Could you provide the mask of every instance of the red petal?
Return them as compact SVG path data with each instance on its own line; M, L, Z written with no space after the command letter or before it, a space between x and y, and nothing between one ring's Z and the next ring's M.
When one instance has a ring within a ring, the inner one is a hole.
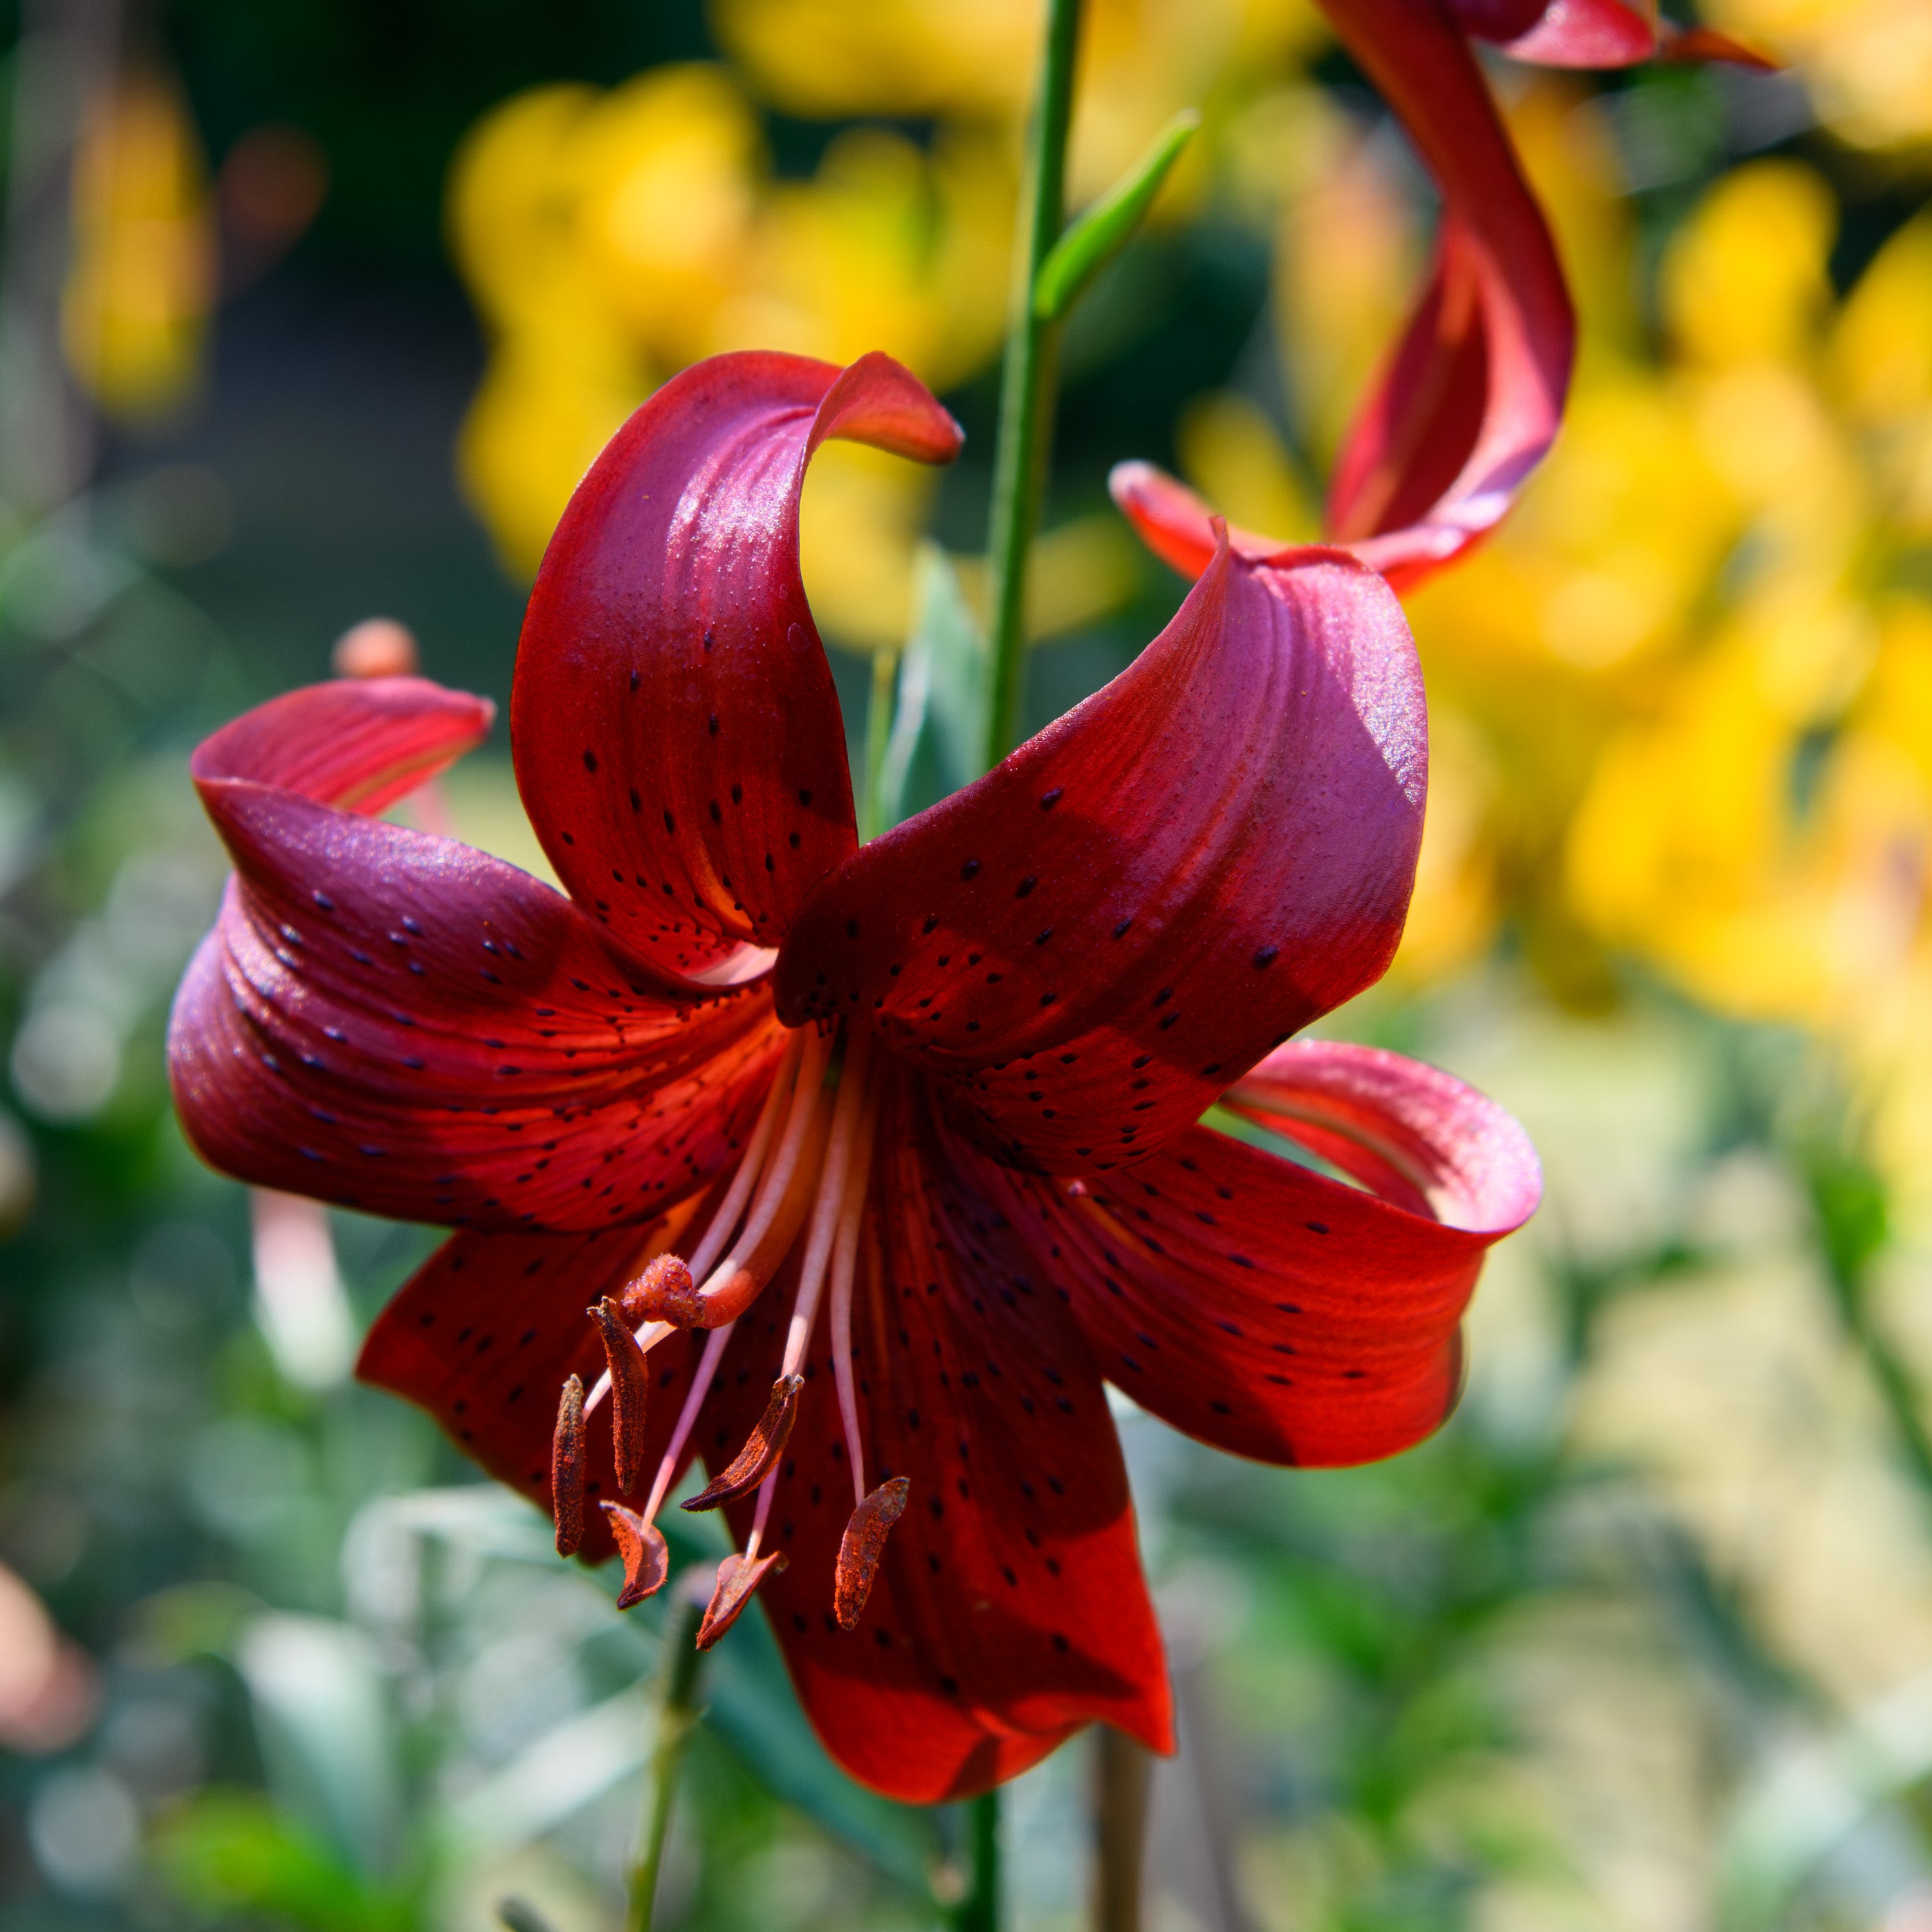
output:
M827 1355L816 1354L776 1493L767 1541L792 1561L761 1592L804 1706L829 1750L855 1778L902 1800L924 1803L970 1794L1025 1769L1084 1722L1110 1722L1159 1750L1171 1748L1171 1709L1157 1630L1138 1566L1130 1498L1103 1391L1066 1307L939 1153L916 1080L903 1074L885 1102L878 1130L872 1204L855 1296L854 1332L870 1486L904 1476L910 1490L856 1631L841 1631L834 1617L838 1557L854 1499ZM776 1309L767 1321L741 1322L742 1375L714 1403L727 1444L741 1440L778 1360L785 1328ZM742 1537L754 1508L749 1498L728 1508Z
M1654 4L1626 4L1626 0L1448 0L1448 10L1462 31L1504 45L1504 51L1518 60L1552 67L1595 69L1622 68L1648 59L1658 48L1658 24Z
M958 428L910 373L881 355L868 356L848 368L763 351L717 357L688 370L656 392L613 440L576 493L547 551L524 625L512 706L516 770L532 823L560 878L632 947L642 951L668 913L695 932L682 962L688 971L742 975L764 963L755 956L732 958L734 942L775 946L806 892L854 847L854 812L840 706L798 575L800 487L812 452L829 436L861 441L926 462L950 460L960 445Z
M1371 1461L1408 1448L1444 1419L1460 1391L1459 1322L1488 1247L1534 1212L1540 1187L1535 1156L1520 1126L1493 1102L1440 1072L1391 1054L1321 1041L1284 1047L1225 1102L1312 1148L1378 1190L1366 1193L1200 1127L1118 1180L1060 1190L1046 1180L998 1168L959 1143L951 1148L1070 1291L1102 1371L1144 1407L1214 1446L1272 1462L1332 1466Z
M1169 627L1129 670L964 790L863 848L813 896L774 976L783 1015L868 1015L893 1050L947 1080L988 1139L1050 1172L1089 1171L1158 1144L1194 1120L1224 1086L1296 1029L1379 977L1399 936L1414 874L1425 785L1425 712L1414 650L1398 604L1380 579L1339 553L1305 549L1264 566L1232 557L1204 576Z
M604 1357L596 1325L583 1312L587 1299L614 1292L635 1268L646 1240L658 1245L689 1217L681 1216L652 1226L574 1237L459 1234L446 1243L395 1295L370 1329L356 1367L361 1381L392 1390L429 1412L454 1442L493 1475L550 1510L551 1435L560 1387L573 1372L590 1384L603 1370ZM646 1468L654 1471L667 1446L703 1340L674 1335L651 1352L652 1408L645 1431ZM617 1496L608 1406L586 1418L586 1495L593 1503ZM592 1563L608 1558L614 1545L604 1511L586 1510L581 1553Z
M1442 190L1445 205L1436 263L1414 320L1342 449L1331 484L1328 512L1330 530L1400 586L1414 584L1461 552L1498 520L1555 436L1574 353L1574 320L1554 245L1467 44L1437 0L1328 0L1330 23L1404 124Z
M191 758L190 772L206 802L230 781L278 788L345 810L371 814L381 812L452 764L487 735L496 709L490 701L410 676L337 681L292 691L254 708L203 740Z
M252 1181L403 1218L482 1226L582 1228L646 1218L710 1178L748 1130L775 1064L779 1038L762 989L691 998L666 994L568 900L513 867L452 842L345 812L274 783L276 776L392 797L400 746L420 745L452 717L452 695L417 680L319 686L262 706L216 735L195 758L199 789L237 866L218 923L185 975L170 1024L169 1056L177 1104L191 1140L212 1164ZM358 748L324 772L301 750L309 737Z

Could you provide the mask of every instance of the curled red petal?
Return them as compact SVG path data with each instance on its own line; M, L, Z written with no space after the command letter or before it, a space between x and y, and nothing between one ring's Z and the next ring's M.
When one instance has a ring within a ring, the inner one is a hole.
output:
M1443 191L1444 206L1435 263L1414 316L1345 443L1330 488L1329 530L1400 586L1415 583L1466 548L1498 521L1556 434L1574 358L1575 321L1553 242L1466 41L1439 0L1330 0L1326 10L1337 33L1400 119Z
M454 1444L490 1474L554 1516L550 1468L555 1393L568 1376L591 1381L603 1367L603 1349L582 1312L586 1295L612 1292L637 1270L641 1252L702 1231L688 1206L652 1225L580 1235L458 1234L445 1243L392 1298L371 1327L356 1366L358 1379L397 1394L428 1412ZM654 1348L649 1359L653 1384L645 1457L653 1470L665 1450L703 1343L674 1336ZM618 1494L610 1432L592 1425L586 1429L584 1497L597 1503ZM607 1520L600 1509L586 1510L580 1554L590 1562L605 1561L614 1547Z
M761 1594L803 1706L826 1748L857 1779L905 1802L930 1802L969 1796L1027 1769L1084 1723L1109 1722L1158 1751L1172 1748L1172 1706L1158 1629L1139 1567L1131 1498L1104 1391L1070 1310L1036 1258L939 1138L916 1077L898 1070L880 1105L868 1210L854 1286L852 1335L868 1478L876 1485L908 1478L909 1503L885 1545L860 1629L848 1635L832 1615L853 1486L826 1354L817 1354L770 1512L768 1534L792 1562ZM722 1376L712 1404L728 1442L747 1424L758 1379L777 1364L784 1333L746 1322L732 1345L749 1378ZM755 1504L748 1497L729 1507L735 1529L746 1534Z
M1202 578L1172 624L1126 671L964 790L858 850L807 902L773 976L781 1014L794 1022L836 1013L866 1016L894 1052L945 1082L955 1108L1010 1157L1057 1172L1087 1172L1137 1156L1191 1123L1223 1088L1288 1035L1379 977L1398 939L1414 877L1426 781L1426 716L1420 673L1401 608L1380 578L1339 552L1284 551L1265 565L1227 554Z
M496 710L490 701L413 676L387 676L316 685L284 694L246 712L204 740L190 759L190 774L205 800L235 782L275 788L346 810L371 815L380 812L454 761L487 735Z
M1502 45L1504 52L1524 62L1558 68L1593 69L1618 68L1648 60L1657 50L1660 25L1654 0L1445 0L1450 14L1462 31Z
M766 1406L736 1457L700 1493L682 1504L683 1510L695 1512L715 1509L756 1489L783 1453L794 1426L803 1382L802 1376L781 1376L773 1382Z
M605 1353L610 1383L612 1429L615 1469L620 1492L629 1495L638 1490L645 1470L650 1373L644 1356L613 1300L606 1296L588 1311L596 1323Z
M1272 1462L1326 1466L1371 1461L1406 1448L1440 1424L1460 1393L1460 1321L1488 1248L1534 1211L1540 1184L1534 1155L1522 1130L1499 1106L1447 1075L1398 1055L1323 1041L1286 1047L1225 1102L1328 1156L1376 1191L1364 1192L1206 1129L1194 1128L1127 1174L1060 1189L1040 1178L998 1168L961 1142L950 1150L1069 1292L1101 1371L1146 1408L1215 1447Z
M580 1228L646 1219L710 1179L734 1154L767 1089L781 1042L762 988L693 996L670 992L565 898L514 867L455 842L346 812L290 784L376 797L392 795L399 763L421 771L424 742L448 746L470 703L418 679L315 686L250 712L207 742L194 760L200 792L236 867L215 927L185 974L170 1022L168 1057L177 1106L191 1141L212 1164L254 1182L401 1218L511 1228ZM303 747L332 737L345 747L326 769Z
M560 1556L574 1554L582 1543L584 1525L586 1430L584 1386L580 1378L573 1373L564 1382L554 1427L551 1468L551 1486L556 1546Z
M665 1539L655 1526L622 1504L607 1501L602 1506L624 1568L624 1581L615 1603L620 1610L632 1608L662 1588L669 1574L669 1553Z
M524 620L512 702L514 754L526 806L550 860L573 893L634 951L657 950L692 976L741 976L758 969L810 886L854 848L856 834L840 706L799 576L799 494L810 454L828 436L848 437L928 462L950 460L960 445L958 428L914 376L884 356L869 355L848 368L762 351L716 357L688 369L657 391L612 440L574 496L546 554Z
M713 1592L696 1636L696 1647L701 1651L710 1648L732 1628L766 1576L784 1572L788 1559L783 1552L773 1552L748 1562L742 1554L734 1551L720 1562Z
M910 1492L910 1479L900 1475L881 1484L866 1495L854 1510L841 1541L835 1571L834 1612L840 1627L848 1632L855 1630L867 1604L891 1528L903 1514Z

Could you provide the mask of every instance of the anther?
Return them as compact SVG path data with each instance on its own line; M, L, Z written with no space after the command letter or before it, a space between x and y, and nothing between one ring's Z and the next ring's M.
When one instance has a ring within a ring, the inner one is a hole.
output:
M617 1301L625 1321L634 1330L649 1322L663 1321L681 1328L696 1325L702 1312L691 1271L684 1260L674 1253L659 1256L621 1291Z
M574 1555L582 1542L584 1528L585 1427L584 1414L584 1389L580 1378L574 1373L563 1384L554 1436L551 1479L556 1548L561 1556Z
M628 1495L636 1490L643 1474L646 1447L645 1430L650 1376L644 1355L613 1301L607 1297L586 1312L598 1323L608 1360L613 1400L613 1436L616 1478L620 1493Z
M766 1409L736 1458L700 1494L681 1504L686 1511L710 1510L748 1492L761 1482L782 1454L792 1430L804 1381L801 1376L781 1376L773 1384Z
M624 1583L616 1599L616 1608L627 1610L662 1588L669 1573L669 1556L665 1539L655 1526L622 1504L606 1502L602 1505L624 1565Z
M776 1552L749 1562L736 1552L726 1556L719 1564L716 1586L696 1637L696 1648L708 1650L730 1628L767 1573L786 1568L788 1561L784 1552Z
M892 1478L871 1492L855 1509L842 1538L836 1567L834 1610L840 1627L848 1632L856 1628L875 1580L889 1531L904 1510L910 1486L909 1478Z

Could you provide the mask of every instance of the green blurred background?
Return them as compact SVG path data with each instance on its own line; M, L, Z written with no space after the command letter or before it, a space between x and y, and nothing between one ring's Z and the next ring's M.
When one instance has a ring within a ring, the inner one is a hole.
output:
M506 700L526 578L573 481L626 412L686 361L755 342L841 358L885 346L940 387L969 432L967 456L940 480L835 446L808 488L804 562L856 736L908 623L920 538L936 538L976 595L1019 120L1037 22L1027 0L727 0L698 4L48 0L5 12L8 188L0 322L0 1928L487 1927L514 1894L561 1932L616 1926L660 1613L616 1614L610 1580L556 1564L540 1519L482 1484L420 1416L346 1379L355 1338L430 1238L343 1214L290 1220L198 1166L169 1113L160 1048L167 1001L223 874L184 776L197 737L251 702L329 674L337 638L372 615L407 625L428 674ZM1390 981L1334 1022L1475 1080L1531 1127L1550 1172L1543 1214L1494 1257L1472 1318L1469 1393L1438 1439L1374 1470L1275 1472L1217 1458L1123 1407L1144 1543L1174 1664L1184 1749L1154 1773L1148 1907L1154 1932L1624 1932L1932 1929L1932 957L1922 932L1932 794L1932 28L1919 0L1720 0L1704 16L1779 55L1783 74L1660 67L1598 77L1490 71L1565 254L1586 332L1564 439L1502 537L1412 604L1432 699L1431 818L1412 926ZM1289 538L1312 530L1320 478L1418 271L1431 196L1373 96L1297 0L1094 0L1072 165L1075 200L1098 193L1179 106L1204 108L1204 133L1071 336L1047 529L1036 562L1028 717L1042 724L1128 662L1184 587L1137 551L1105 499L1107 466L1135 455L1176 467L1238 520ZM841 1779L804 1730L761 1622L722 1646L673 1842L662 1923L705 1928L929 1926L958 1888L958 1820L884 1805ZM1079 1739L1014 1787L1007 1808L1010 1922L1037 1932L1085 1922L1090 1747ZM446 783L459 832L538 868L499 736Z

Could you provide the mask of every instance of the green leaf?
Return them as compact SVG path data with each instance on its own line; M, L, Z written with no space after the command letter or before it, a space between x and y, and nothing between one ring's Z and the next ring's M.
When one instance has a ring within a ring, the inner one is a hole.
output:
M899 669L897 704L878 787L878 825L884 830L964 785L978 774L977 759L985 730L986 644L962 590L956 572L944 549L930 542L921 545L915 564L914 625Z
M190 1904L226 1912L238 1910L314 1932L406 1932L417 1917L411 1902L398 1894L370 1888L318 1844L286 1824L266 1798L254 1795L212 1790L198 1796L162 1827L154 1848L158 1865L171 1888Z
M797 1702L775 1640L764 1616L746 1616L709 1655L701 1688L706 1726L773 1796L792 1805L884 1872L927 1897L944 1851L938 1816L932 1810L899 1804L864 1789L842 1772L820 1745Z
M1175 162L1202 123L1199 112L1190 108L1174 116L1137 164L1087 209L1064 233L1040 268L1034 287L1034 312L1042 321L1056 322L1066 316L1102 268L1111 261L1138 228Z

